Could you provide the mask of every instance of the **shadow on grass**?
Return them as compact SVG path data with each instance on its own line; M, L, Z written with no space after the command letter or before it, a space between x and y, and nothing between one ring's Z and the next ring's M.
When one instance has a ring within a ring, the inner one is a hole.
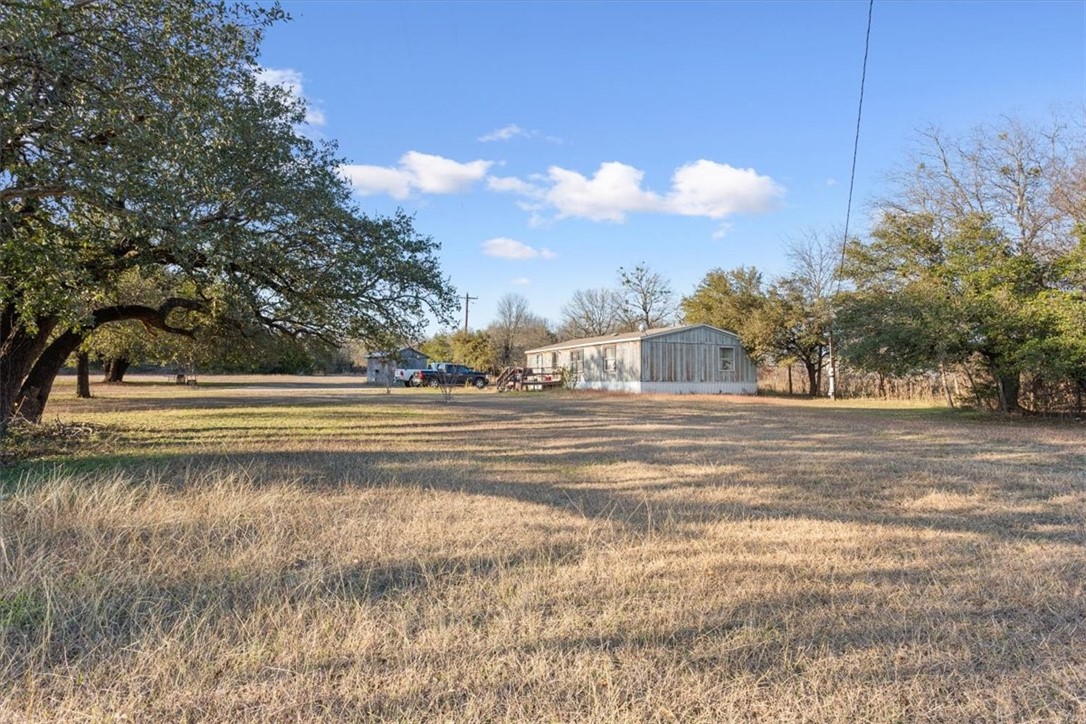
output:
M309 396L295 401L282 397L196 398L202 405L217 405L201 423L200 410L191 410L194 421L175 430L148 420L145 427L121 432L116 452L95 452L63 460L24 463L0 471L5 487L58 472L94 473L116 469L132 472L157 471L156 479L181 481L197 470L246 470L251 481L290 482L313 486L403 486L496 497L553 508L574 516L611 522L638 533L659 532L665 522L674 535L695 536L699 527L727 521L805 519L974 534L988 538L1084 543L1083 511L1057 501L1072 492L1086 462L1082 446L1062 429L1049 439L1016 427L959 425L956 420L920 418L895 412L751 404L739 399L691 398L680 403L629 396L565 393L552 396L466 394L443 406L426 392L408 391L396 396L370 395L347 401ZM959 496L953 510L924 510L914 503L930 495ZM158 398L129 400L130 405L161 404ZM738 493L757 492L753 502Z
M343 401L303 400L306 420L291 422L290 403L254 404L251 399L225 401L220 416L243 421L261 406L254 425L192 424L158 433L177 436L179 444L201 444L201 432L264 439L265 448L247 449L234 438L197 451L158 449L159 442L126 441L123 450L27 467L23 478L30 484L55 472L122 471L138 484L146 472L167 485L184 485L206 472L238 472L252 485L287 483L314 491L349 488L425 489L544 507L562 515L612 527L618 534L675 543L678 557L710 527L799 520L889 527L898 539L933 553L915 567L891 564L825 578L797 577L787 592L741 591L726 608L683 607L675 620L614 631L585 612L581 631L545 627L537 642L514 642L486 653L521 659L538 652L563 663L587 651L610 659L617 670L634 662L644 670L700 672L707 676L748 677L781 685L811 675L804 666L868 653L842 686L929 679L945 705L957 683L984 680L994 686L1051 659L1077 657L1082 603L1068 599L1041 611L971 590L968 598L934 579L984 575L985 550L990 543L1017 542L1081 547L1086 533L1081 507L1060 502L1082 490L1083 451L1072 435L1047 438L1006 426L962 426L949 419L865 411L694 400L681 405L624 397L463 396L446 408L425 394L367 398L346 408ZM309 600L397 605L417 594L440 600L483 587L505 572L539 565L578 566L587 554L579 544L547 543L494 555L428 556L377 565L368 561L323 566L316 560L283 561L251 575L217 573L204 579L156 587L118 585L100 600L103 608L73 618L76 632L49 654L49 664L62 676L72 660L126 651L149 625L168 629L194 610L230 618L260 591L273 590L295 605ZM420 701L433 703L432 718L455 714L458 701L439 673L430 688L404 699L382 696L350 714L400 719ZM368 412L383 419L373 432L352 436L332 429L313 438L312 421L331 423ZM751 561L725 560L706 573L722 586L755 579ZM20 636L33 634L36 609L32 598L19 604ZM501 606L468 609L469 626L485 627ZM926 496L945 497L957 508L941 511L916 507ZM1081 564L1069 556L1062 578L1081 576ZM402 662L353 661L358 667L401 666ZM896 651L928 651L886 664ZM794 569L781 566L776 579L788 580ZM933 601L901 600L931 592ZM278 433L264 425L283 417ZM757 560L762 576L776 573Z

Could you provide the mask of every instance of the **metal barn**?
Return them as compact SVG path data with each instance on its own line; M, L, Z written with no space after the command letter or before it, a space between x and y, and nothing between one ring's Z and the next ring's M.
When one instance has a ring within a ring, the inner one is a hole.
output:
M372 383L385 384L395 384L394 373L396 368L425 368L430 360L426 355L411 347L403 347L395 353L381 352L375 352L368 355L367 364L367 381Z
M526 351L527 366L536 370L565 369L573 376L577 388L633 392L754 394L757 390L755 366L743 349L736 334L707 325L698 324L571 340Z

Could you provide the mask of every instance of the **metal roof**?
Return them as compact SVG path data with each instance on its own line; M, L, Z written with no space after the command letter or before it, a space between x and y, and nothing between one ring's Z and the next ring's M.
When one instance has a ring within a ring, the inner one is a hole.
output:
M411 352L420 357L429 357L413 347L402 347L395 352L390 352L380 351L372 352L367 355L368 358L384 358L393 356L398 354L402 354L407 352Z
M601 336L568 340L563 342L532 349L525 350L525 354L553 351L611 343L632 341L670 334L676 332L699 327L704 327L735 336L735 333L705 324L697 324L693 325L680 325L661 328L655 328L642 331L624 332Z

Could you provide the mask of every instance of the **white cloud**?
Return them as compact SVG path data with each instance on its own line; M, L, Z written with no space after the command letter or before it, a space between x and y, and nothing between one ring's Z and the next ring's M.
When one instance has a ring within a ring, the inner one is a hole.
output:
M364 196L385 193L395 199L402 200L410 196L412 185L412 178L410 173L401 169L388 168L379 166L346 164L341 166L339 170L352 186L356 192Z
M502 192L511 192L526 195L530 195L536 191L536 187L530 183L514 177L501 177L491 176L487 178L488 188L493 191Z
M511 260L546 259L554 259L557 254L546 248L535 248L516 240L504 237L497 237L484 242L482 246L485 255Z
M385 193L399 200L408 198L413 191L434 194L449 194L463 192L485 177L493 162L484 160L477 160L463 163L439 156L410 151L400 158L398 167L347 164L340 167L341 172L359 194L366 195Z
M564 142L560 137L545 134L539 130L526 129L516 124L512 123L492 131L479 137L477 141L484 142L508 141L516 138L537 139L541 139L549 143L560 145Z
M641 181L645 173L635 168L618 162L602 163L593 178L589 179L579 173L555 166L550 168L548 174L552 185L544 194L545 200L556 209L559 218L578 217L599 221L605 220L619 222L624 221L626 213L633 211L661 211L661 201L658 196L641 188Z
M825 185L830 187L838 185L838 181L834 178L832 177L828 177L825 181Z
M737 213L760 213L771 210L784 194L784 189L771 178L750 169L742 169L702 159L682 166L673 173L670 191L664 196L642 187L644 172L632 166L618 162L603 163L591 178L574 171L555 166L550 168L546 177L534 177L532 182L510 177L487 179L490 190L514 193L527 198L520 207L533 214L533 222L538 223L544 210L552 208L557 218L577 217L598 221L624 222L628 213L660 213L721 219Z
M726 237L732 227L731 223L723 222L714 230L711 236L713 240L720 240Z
M519 126L515 124L509 124L477 138L481 142L505 141L519 136L524 137L530 137L532 134Z
M401 158L401 166L414 176L414 185L425 193L446 194L465 191L476 182L484 178L493 162L482 160L461 163L439 156L410 151Z
M531 284L531 280L526 277L518 277L511 280L511 283L516 286L526 286Z
M737 213L761 213L772 209L783 194L783 188L767 176L760 175L752 169L737 169L727 164L721 164L706 160L699 160L678 168L672 176L672 190L668 196L666 205L672 213L691 216L702 216L717 219Z
M303 77L300 71L287 68L282 69L272 68L258 68L256 72L257 79L266 84L283 88L294 98L304 103L306 108L305 117L305 123L311 126L323 126L326 122L326 117L323 110L315 106L313 101L305 96L303 86Z

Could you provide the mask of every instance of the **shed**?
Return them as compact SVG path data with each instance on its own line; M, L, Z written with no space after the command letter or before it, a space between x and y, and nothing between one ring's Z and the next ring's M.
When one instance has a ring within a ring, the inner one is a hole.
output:
M395 352L376 352L368 354L367 365L367 382L387 385L395 383L394 372L396 368L425 368L429 361L428 356L412 347L403 347Z
M702 324L614 334L600 337L575 339L526 351L527 365L534 369L567 369L577 388L633 392L754 394L757 390L755 365L743 349L736 333Z

